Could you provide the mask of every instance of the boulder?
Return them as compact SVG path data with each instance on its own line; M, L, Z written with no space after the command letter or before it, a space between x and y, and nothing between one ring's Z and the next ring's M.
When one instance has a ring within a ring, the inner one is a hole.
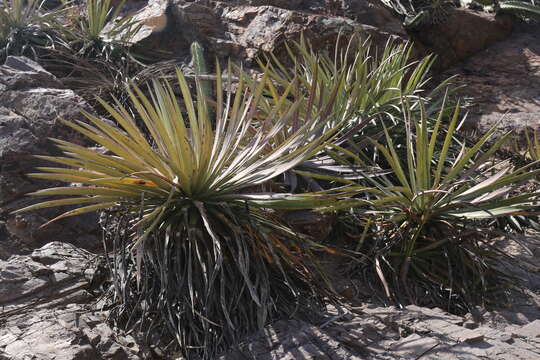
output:
M189 44L194 41L200 42L209 52L210 58L216 56L221 59L231 58L235 60L250 63L259 55L272 51L278 54L285 54L284 42L288 40L298 40L302 34L319 48L334 48L339 33L347 35L355 31L370 37L375 44L383 46L390 36L406 37L400 21L392 16L389 11L379 5L366 1L347 0L332 2L336 7L331 9L326 1L289 1L269 0L221 1L149 0L148 5L135 16L142 21L143 26L135 38L135 48L142 53L158 54L164 52L177 58L182 58L189 55Z
M343 10L343 16L350 18L359 23L376 27L385 32L399 34L405 37L405 31L400 20L390 12L387 8L383 7L380 1L362 0L341 0L341 6Z
M396 17L378 1L368 0L289 0L242 0L234 2L234 6L238 7L246 5L251 6L270 6L284 9L293 10L332 17L333 16L345 17L361 24L374 26L386 32L392 32L404 34L404 30L399 19Z
M439 70L445 69L488 47L490 45L496 42L507 38L511 34L513 21L511 17L505 16L494 16L491 14L465 9L460 9L450 8L446 16L445 20L437 24L432 24L420 26L409 33L413 41L417 42L422 45L425 49L438 55L438 60L436 65Z
M508 37L512 30L513 19L507 15L498 16L466 9L449 8L443 19L435 24L426 24L405 32L401 20L378 2L371 0L318 0L314 1L250 0L224 1L192 0L148 0L148 5L135 15L144 25L134 39L136 51L158 57L162 54L182 60L189 59L189 45L194 41L200 42L208 51L208 58L232 59L250 65L256 57L272 51L281 59L285 56L284 43L291 40L298 40L302 34L320 49L333 48L340 33L346 36L354 31L370 37L375 45L382 48L390 37L398 37L404 40L413 39L416 44L415 58L434 52L438 55L437 70L443 70L499 41Z
M375 46L383 46L392 34L384 32L373 26L362 24L346 17L322 15L290 10L269 6L255 7L246 6L242 7L226 7L222 9L222 17L230 35L232 45L229 52L223 52L224 48L220 43L211 44L210 49L222 56L239 57L250 61L266 53L273 52L278 58L282 59L286 57L285 42L290 41L298 41L302 35L311 42L315 49L326 50L333 50L339 36L343 35L345 39L354 32L370 37Z
M218 36L224 32L220 20L213 7L207 5L208 1L199 1L189 2L181 0L149 0L148 5L135 15L135 19L140 21L142 25L140 30L133 39L136 51L154 58L164 57L169 58L181 58L189 53L190 44L194 41L199 41L205 43L211 38Z
M0 260L0 305L6 307L18 305L34 298L45 297L54 298L66 288L85 290L87 286L87 281L84 276L85 271L95 256L70 244L57 242L51 242L40 248L35 250L29 255L15 255L5 261ZM80 296L88 298L87 294L80 292Z
M65 139L81 144L86 144L82 137L59 122L60 117L66 120L82 120L81 110L91 110L85 101L71 90L63 88L61 82L36 63L24 57L8 57L5 64L0 67L0 258L6 258L11 254L33 249L53 240L57 240L75 243L92 248L101 244L95 216L90 215L83 218L66 219L48 227L40 228L42 224L60 214L61 209L49 209L17 215L10 214L15 210L31 204L35 199L24 197L26 193L50 186L58 186L63 184L32 179L25 175L34 171L37 166L51 166L51 163L36 160L32 155L56 155L61 154L49 138Z
M470 110L467 125L483 133L496 124L500 134L513 130L515 134L514 138L522 144L526 144L525 129L540 130L540 27L537 25L516 30L508 39L499 42L450 69L444 75L459 75L458 80L460 85L465 85L461 90L461 96L472 98L474 105Z

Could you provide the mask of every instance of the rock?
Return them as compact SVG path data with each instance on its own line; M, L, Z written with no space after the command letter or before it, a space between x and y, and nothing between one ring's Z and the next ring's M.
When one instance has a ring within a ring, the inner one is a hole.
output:
M96 359L98 355L92 347L88 344L73 344L81 341L78 337L78 333L70 333L68 337L64 336L62 327L48 323L47 329L53 332L43 332L43 327L32 326L29 328L35 332L30 336L23 340L16 340L10 343L5 349L6 354L14 360L18 359L37 358L45 360L51 359L58 360L85 360ZM35 319L38 323L41 319Z
M514 340L511 334L506 334L506 333L502 335L501 335L499 339L501 341L510 344L514 343Z
M135 36L131 41L137 42L141 42L153 33L160 33L166 30L170 20L168 14L168 3L164 1L153 1L151 0L141 11L134 16L134 20L139 21L142 27L140 31Z
M25 57L21 57L9 56L6 60L3 66L0 67L0 73L2 76L0 84L0 89L2 92L6 91L33 88L48 88L57 89L63 87L60 81L51 74L46 71L37 63Z
M440 344L440 341L434 338L426 337L416 334L412 334L402 339L391 347L391 350L393 353L401 358L419 358Z
M523 29L519 29L508 39L494 44L478 54L471 57L459 65L448 70L443 76L458 74L458 85L465 85L460 91L461 96L471 98L473 105L470 110L467 123L468 127L483 133L492 127L497 126L497 134L513 131L518 148L523 149L527 142L525 135L526 130L540 130L540 79L540 26L531 26Z
M492 126L497 125L498 133L502 134L513 130L522 139L518 142L522 145L526 144L526 140L525 131L530 131L531 139L534 131L540 129L540 111L527 112L523 111L523 112L516 109L506 113L495 111L490 113L482 114L476 117L474 115L470 120L476 122L475 127L483 132L488 131ZM537 104L533 103L526 104L521 103L527 107L535 108ZM512 95L507 93L506 95Z
M463 323L463 326L468 329L475 329L479 327L478 323L472 320L468 320Z
M414 305L408 305L405 309L409 312L409 316L419 319L432 318L436 318L450 324L455 325L461 326L463 323L463 318L455 315L450 314L438 308L429 309L431 308L422 307Z
M61 82L36 63L24 57L8 57L5 64L0 67L0 258L4 259L17 252L15 243L20 244L21 251L38 247L52 240L75 242L82 246L93 248L101 243L94 215L90 215L82 218L65 219L49 227L41 229L39 227L48 220L60 214L63 209L49 209L17 215L9 214L15 210L31 204L37 199L24 198L24 194L48 186L62 184L31 179L25 175L34 171L37 166L51 166L51 163L35 159L32 155L57 155L61 153L54 146L49 137L65 139L81 144L86 144L82 137L59 122L59 117L68 120L82 120L81 110L90 110L85 101L71 90L63 88Z
M35 270L47 270L36 265L40 265L30 260L27 262L19 262L16 257L13 262L7 263L9 262L0 261L2 268L0 272L0 282L2 283L2 287L0 290L0 295L3 302L11 301L34 293L43 289L48 285L50 280L49 277L50 273L44 272L40 274Z
M399 19L378 3L364 0L312 1L250 0L230 2L219 2L174 0L170 2L163 0L150 0L149 5L137 16L146 24L136 38L139 49L150 50L165 49L177 57L186 56L189 43L196 40L205 45L213 54L221 58L231 57L236 60L252 59L268 51L283 52L282 46L285 40L298 40L301 33L322 49L333 46L340 30L346 35L354 31L369 35L377 45L383 46L390 35L408 38ZM509 17L492 15L463 9L451 8L446 21L409 33L423 53L436 52L439 56L438 68L445 68L483 49L493 43L509 36L512 28L512 21Z
M13 254L14 254L21 250L17 246L17 244L11 243L9 241L5 241L9 236L8 230L7 230L5 222L0 220L0 260L2 259L6 259Z
M444 22L434 25L426 25L418 27L415 31L410 32L410 36L414 41L419 43L429 51L433 52L438 55L438 60L435 66L439 69L445 69L454 64L484 49L495 42L505 39L511 34L512 28L512 18L505 16L495 16L482 12L477 12L465 9L457 9L451 8Z
M298 320L282 320L266 326L264 330L252 335L237 347L218 358L222 360L259 359L309 359L330 360L345 359L358 360L367 359L382 360L409 359L450 360L454 359L477 360L534 360L540 356L538 341L540 319L520 328L512 326L498 329L483 324L473 331L458 325L460 317L449 314L442 310L411 306L401 310L394 307L378 307L369 304L341 314L336 307L329 307L327 317L314 324ZM107 311L98 311L94 304L95 300L87 291L90 279L85 276L95 263L95 255L69 244L52 242L26 256L13 256L7 261L0 262L0 350L0 359L19 360L33 359L50 360L124 359L129 360L152 358L138 339L115 331L106 323Z
M67 243L52 242L39 249L34 250L29 256L16 255L5 261L0 260L0 306L21 302L26 298L41 296L56 296L57 293L61 293L61 289L67 287L83 288L86 284L84 277L84 272L94 256Z
M423 321L415 326L415 329L419 331L427 331L437 333L442 335L452 340L460 343L462 342L471 343L483 341L484 337L483 333L477 330L472 330L453 324L441 319L437 318L433 318Z
M237 7L240 5L246 5L259 7L264 6L270 6L290 10L302 11L320 15L338 17L343 17L351 19L360 24L368 25L376 27L385 32L399 33L405 35L405 33L400 20L378 2L370 0L339 0L335 1L313 0L308 1L296 0L244 0L233 3Z
M328 360L339 359L410 360L417 359L442 360L480 360L488 358L492 360L531 360L540 358L540 348L534 343L527 343L518 339L514 341L503 341L511 335L505 330L500 331L483 325L474 331L442 320L458 318L439 309L433 309L411 306L404 310L391 307L378 307L366 304L359 310L351 314L353 318L332 317L336 320L319 327L298 321L282 321L267 326L265 330L253 336L239 348L220 358L222 360L234 360L247 358L260 359L321 359ZM402 338L397 333L398 327L408 331Z
M45 9L51 9L49 10L55 9L63 5L63 4L61 0L44 0L41 6Z
M133 338L115 333L106 323L107 312L97 311L92 304L95 300L86 290L88 283L84 275L85 270L94 262L95 255L69 244L57 242L52 242L39 249L34 250L29 256L13 256L7 261L0 261L0 323L0 359L19 360L33 359L50 360L140 359L140 351Z
M386 33L375 27L358 23L346 17L330 16L294 11L273 7L247 7L228 7L223 9L222 16L235 45L243 50L239 53L222 54L236 57L240 54L243 59L251 60L271 51L280 59L286 58L286 50L284 45L286 41L298 41L302 35L311 42L315 50L332 50L335 46L339 36L343 34L345 46L347 37L355 31L365 36L370 36L373 43L377 46L382 46L392 34Z
M325 2L304 1L252 0L229 2L188 1L178 0L150 0L147 7L135 16L145 24L135 37L135 48L146 53L155 53L163 50L181 59L189 55L189 44L194 41L200 42L210 53L210 57L215 56L221 59L231 58L238 61L250 61L267 52L285 53L284 42L288 40L298 40L302 34L319 48L334 48L339 32L346 36L355 31L371 37L373 42L383 47L389 36L396 35L406 37L400 22L381 6L369 2L348 0L338 1L336 11L331 11L326 8Z
M406 36L401 21L390 12L389 10L382 6L380 2L365 0L341 0L344 16L352 19L359 23L376 27L385 32L399 34L402 36Z
M136 51L155 57L161 55L171 58L180 58L189 54L190 44L195 40L206 44L213 38L223 33L222 26L214 8L206 5L206 1L187 2L182 0L150 0L145 8L134 17L142 22L142 26L133 39Z
M333 333L301 321L293 320L287 321L279 321L272 325L267 326L264 330L254 336L249 343L244 344L238 349L232 351L219 358L221 360L238 360L247 358L254 359L281 359L285 360L302 359L319 359L323 360L338 359L344 359L359 360L363 358L355 355L355 350L341 345L338 338Z
M317 213L310 211L303 211L288 211L283 214L285 221L290 225L292 229L301 233L309 235L318 241L324 241L332 231L337 219L334 215Z
M249 0L244 2L248 5L255 6L271 6L294 10L298 9L302 6L304 1L302 0Z
M530 338L540 338L540 320L536 320L514 331L514 335L521 337Z

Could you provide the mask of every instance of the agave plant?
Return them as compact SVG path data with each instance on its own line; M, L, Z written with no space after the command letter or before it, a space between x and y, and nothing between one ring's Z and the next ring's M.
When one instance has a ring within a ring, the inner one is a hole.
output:
M235 86L235 93L224 94L223 88L232 89L230 75L225 85L218 65L216 74L214 119L209 118L210 102L200 81L196 81L197 97L193 98L183 73L176 72L183 102L181 106L170 84L154 81L148 98L139 87L132 86L128 91L133 107L146 126L146 132L141 131L128 111L119 104L115 107L101 102L121 128L85 112L89 122L64 123L107 149L109 154L79 146L63 140L55 140L65 157L39 157L68 167L45 167L31 177L77 183L86 186L67 186L36 191L33 196L60 196L64 198L45 201L20 210L25 211L54 206L77 205L56 219L94 211L109 210L121 214L115 221L119 228L113 235L125 240L121 251L117 252L112 268L117 319L128 319L124 326L142 328L148 336L160 334L173 336L185 355L197 353L204 358L214 358L215 353L277 316L293 316L321 303L320 293L314 292L315 276L309 264L308 240L290 230L279 219L279 209L304 209L326 205L335 199L335 194L327 193L299 195L249 192L307 159L320 149L337 130L319 131L328 112L326 108L309 109L315 116L309 119L299 119L298 108L304 105L300 99L291 105L285 101L294 86L294 81L284 91L274 111L264 120L257 115L265 87L270 83L267 71L254 88L242 80ZM277 133L299 121L303 124L278 144L274 141Z
M54 29L55 19L64 9L46 11L42 8L44 0L7 0L2 4L0 4L0 64L9 55L21 55L30 56L37 59L39 51L38 47L52 46L54 43L55 31Z
M408 1L396 0L381 0L382 4L395 14L403 19L403 25L406 29L413 30L422 25L444 23L449 17L449 11L454 5L451 1L441 0L412 0Z
M59 22L63 30L61 39L57 42L57 46L51 52L51 56L45 59L44 65L67 86L74 89L93 105L96 96L102 96L106 99L112 101L111 95L123 100L127 97L124 91L125 85L130 81L137 82L141 73L147 66L140 61L140 57L131 51L131 41L133 34L140 29L139 21L134 20L132 15L119 16L125 2L113 5L110 0L88 0L82 14L80 7L73 6Z
M365 158L377 162L377 157L367 138L382 134L381 120L389 127L393 137L405 140L401 103L404 98L410 102L410 111L420 111L419 101L429 101L430 105L428 112L429 116L435 115L442 104L440 100L443 91L453 92L450 78L437 85L430 91L425 90L429 77L430 68L434 60L433 56L428 56L416 62L411 61L412 45L389 41L383 50L379 52L359 34L355 34L346 42L339 40L332 55L313 49L310 43L303 38L298 42L286 47L290 58L283 62L273 55L258 62L262 67L269 63L269 75L275 85L269 88L263 103L262 113L269 113L279 100L275 89L286 87L296 75L299 79L299 83L292 93L289 102L302 98L308 100L303 104L332 102L326 126L330 129L338 123L344 123L342 131L336 139L335 144L342 146L344 151L365 152ZM296 172L312 184L311 189L328 188L328 184L320 183L338 176L345 177L349 180L360 178L353 167L329 153L318 155L316 159L305 163L296 168ZM326 91L326 87L339 87L340 91L336 94ZM310 116L304 107L297 110L307 118ZM298 182L294 174L288 174L293 184ZM367 166L364 162L358 165L361 169ZM313 183L315 176L319 182ZM317 175L309 178L304 175Z
M111 5L111 0L88 0L83 15L76 20L71 28L66 30L68 35L69 41L66 45L66 47L73 50L77 55L85 57L99 57L109 60L115 60L130 56L128 49L132 38L139 30L141 25L132 15L128 15L120 16L120 12L125 4L125 0L116 6Z
M354 34L344 46L338 39L334 54L330 55L314 50L310 43L303 38L299 43L292 43L292 47L287 46L291 66L283 63L274 55L259 61L260 65L270 64L270 77L278 86L286 87L296 75L301 82L293 94L296 97L306 97L311 87L320 88L313 101L327 101L331 93L323 91L325 85L335 86L340 83L341 89L334 100L333 115L328 120L329 128L339 121L347 121L351 127L358 124L364 119L384 115L395 123L399 122L399 117L394 117L401 112L400 104L403 98L409 99L412 108L420 109L416 103L422 99L436 99L449 84L450 80L444 81L428 94L424 89L429 80L429 72L434 60L433 56L428 56L417 62L411 61L412 44L396 43L390 39L380 54L371 44L369 39L365 40L358 34ZM267 105L269 109L278 99L270 92ZM432 105L436 108L435 100Z
M470 147L463 145L458 153L450 152L459 118L458 105L445 131L442 125L446 118L441 111L433 127L429 127L425 112L421 111L419 121L409 117L406 122L406 157L400 156L389 133L385 130L386 145L372 140L391 168L392 174L366 178L373 188L365 192L363 198L346 201L331 209L356 207L355 213L366 225L362 239L372 248L373 270L378 276L388 297L403 302L409 301L470 311L470 305L484 302L492 290L502 283L505 274L498 272L495 265L498 258L497 248L491 244L496 232L488 220L515 215L527 215L537 208L535 201L536 192L519 192L521 184L538 176L540 170L532 170L530 165L515 170L507 161L491 161L494 154L507 140L509 133L486 146L496 131L495 126ZM366 241L370 233L372 242Z

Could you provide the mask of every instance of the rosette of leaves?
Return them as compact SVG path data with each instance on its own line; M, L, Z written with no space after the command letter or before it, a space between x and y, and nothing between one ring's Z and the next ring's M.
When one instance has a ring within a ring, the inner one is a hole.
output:
M381 3L390 10L403 19L403 26L409 30L414 30L423 25L432 25L444 23L450 16L450 10L455 6L452 1L444 0L411 0L407 1L399 0L381 0Z
M124 89L129 82L139 82L140 75L146 68L139 57L131 51L131 39L140 28L139 22L134 19L133 15L120 16L120 12L124 6L125 2L113 4L110 0L90 0L78 7L72 6L60 22L62 29L62 39L52 54L47 60L45 66L67 86L75 90L91 104L96 104L96 96L102 97L108 101L112 101L112 95L123 101L127 98Z
M458 127L459 111L458 105L449 122L442 112L433 126L429 126L424 111L420 115L420 119L408 118L406 122L406 156L400 156L389 133L385 128L385 143L371 140L384 157L393 173L364 179L372 185L372 190L363 190L362 197L334 206L331 210L355 208L355 216L363 226L358 231L362 243L357 250L369 251L367 258L371 259L368 273L378 278L387 297L402 303L410 302L446 308L456 311L474 311L473 305L484 304L503 293L507 278L497 265L507 258L492 241L500 235L493 219L532 215L538 210L537 193L533 191L523 192L521 186L539 175L540 170L533 170L530 165L515 169L506 161L493 161L493 156L508 139L509 133L488 145L495 133L495 126L469 147L459 142L460 151L452 151L452 145L456 140L455 132ZM447 121L449 128L442 128Z
M332 104L310 104L311 119L300 119L298 111L304 100L291 103L285 101L296 84L294 80L284 91L273 112L261 119L258 113L262 97L270 81L267 71L258 82L248 84L241 80L226 95L223 90L232 88L231 76L224 82L218 65L215 86L215 102L210 102L201 81L196 81L197 96L193 98L183 73L177 73L182 102L168 83L154 81L147 96L136 86L128 90L132 106L146 127L144 132L136 126L136 121L123 106L101 103L120 127L87 113L88 122L64 123L104 147L108 154L61 140L55 140L65 155L58 157L39 157L67 167L45 167L31 177L76 183L84 185L44 189L31 194L35 196L62 196L62 199L48 200L21 210L25 211L54 206L77 205L59 218L100 210L116 211L119 215L113 222L117 229L107 228L111 235L121 240L110 264L113 277L112 295L117 305L111 313L121 326L143 331L153 344L169 341L176 342L185 356L198 355L206 359L215 359L215 354L275 318L314 314L325 292L315 291L319 284L310 260L310 241L289 229L279 218L280 211L290 209L309 209L330 204L339 195L335 192L305 194L251 193L258 187L307 159L320 150L338 129L319 132ZM275 135L298 121L302 124L278 143ZM215 104L213 120L209 116L211 103ZM337 86L326 91L339 92ZM227 74L234 74L230 66Z
M133 36L140 30L140 23L135 19L133 14L124 15L120 16L120 13L125 4L125 0L115 6L114 7L110 0L88 0L82 15L72 21L72 24L66 29L68 41L65 45L67 49L80 57L91 58L101 58L105 60L115 62L119 61L134 60L129 50Z
M350 129L367 118L373 118L383 114L396 125L401 117L401 102L404 97L411 103L411 109L419 110L418 101L430 99L434 100L432 106L436 109L437 102L449 84L450 80L443 81L429 93L425 88L430 79L429 72L434 60L433 56L428 56L418 61L411 61L412 45L407 43L398 43L389 39L383 50L374 48L369 40L364 38L359 34L353 34L345 44L339 38L333 53L318 51L304 38L287 47L289 58L282 62L273 54L264 60L258 60L261 66L269 64L269 75L277 86L284 87L296 76L299 80L299 85L292 94L294 98L306 97L312 87L321 89L323 84L334 86L341 84L342 90L333 102L333 113L328 119L329 128L339 121L345 121ZM327 101L330 94L319 90L315 95L313 101ZM267 110L278 100L270 91L267 98ZM305 108L299 110L305 113Z
M287 101L292 103L296 99L306 99L305 105L312 103L327 103L331 100L332 106L330 114L327 119L326 127L331 128L338 123L343 123L342 132L335 138L334 143L355 154L362 153L363 162L356 164L359 168L352 168L351 158L346 161L331 154L328 150L295 169L308 182L311 189L327 188L335 183L335 176L349 180L359 179L358 169L367 169L366 161L371 161L380 165L377 154L366 138L382 136L382 121L388 126L393 136L403 143L405 138L401 101L406 98L410 105L409 111L420 112L420 100L429 103L428 115L434 118L443 104L441 100L445 91L452 94L451 79L443 81L429 91L425 90L430 79L429 72L434 60L432 56L425 57L418 61L412 61L411 56L413 49L411 44L388 41L383 49L375 49L369 40L364 38L359 34L353 34L348 41L338 40L334 52L318 51L304 38L287 46L288 58L283 61L273 54L258 63L262 65L269 64L269 75L275 86L269 87L261 109L261 113L269 113L279 100L276 90L287 86L295 77L300 80ZM322 90L327 86L334 87L338 86L342 89L337 95ZM292 189L300 180L294 174L288 173ZM300 107L299 112L309 117L306 108ZM380 169L375 166L370 173L378 173ZM447 101L445 111L452 111ZM303 176L318 174L316 182L313 176L309 177Z
M43 0L7 0L0 4L0 63L3 63L6 57L10 55L22 55L37 59L42 51L40 48L45 48L50 46L54 46L54 42L57 35L55 28L56 19L63 10L62 8L55 10L47 10L43 9Z

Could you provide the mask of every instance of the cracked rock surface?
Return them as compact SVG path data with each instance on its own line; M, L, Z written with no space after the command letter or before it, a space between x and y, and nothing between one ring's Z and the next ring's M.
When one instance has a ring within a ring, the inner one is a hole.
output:
M95 259L95 255L69 244L57 242L52 242L39 249L34 250L30 255L13 255L9 260L0 262L0 359L21 360L35 359L46 360L140 359L138 347L132 337L115 334L106 322L107 312L96 309L94 297L87 291L89 283L88 269Z
M530 288L538 292L536 298L507 309L484 313L482 322L473 321L470 316L456 316L437 308L432 309L411 305L401 309L366 303L357 306L345 304L339 309L329 308L326 320L319 324L311 324L296 320L284 320L274 323L244 342L236 349L220 357L220 360L292 360L296 359L309 360L418 360L540 360L540 273L537 268L531 276ZM121 333L107 323L107 311L100 311L96 306L96 298L88 291L92 276L91 265L95 263L95 255L70 244L52 242L28 255L17 255L0 262L0 360L28 360L163 359L177 359L173 357L156 357L147 352L145 345L132 336Z
M521 291L512 294L507 301L488 311L479 309L477 317L470 314L459 316L451 314L441 309L410 305L400 309L393 306L384 306L374 303L372 299L362 302L352 296L340 309L330 308L327 320L317 326L299 321L281 321L266 327L264 331L247 340L237 349L223 356L220 360L280 360L284 359L337 360L345 359L354 360L540 360L540 260L537 255L540 250L539 234L531 234L521 242L530 249L530 253L524 252L520 245L505 238L495 239L502 251L516 259L501 270L513 275Z
M10 255L26 253L52 240L76 243L80 247L94 248L101 243L94 215L65 219L44 228L39 227L67 209L46 209L35 212L12 215L13 211L32 204L36 200L23 195L48 186L62 186L62 183L47 182L30 178L25 174L35 172L36 166L51 166L52 163L38 160L32 155L56 155L60 153L49 138L56 138L84 144L84 140L72 130L61 124L59 118L71 121L84 119L80 111L90 109L84 100L69 89L64 88L60 81L32 60L22 57L8 57L4 65L0 66L0 259L7 259Z
M333 360L349 359L354 360L394 360L398 359L455 360L540 360L540 318L524 326L507 323L499 330L489 323L477 324L473 330L463 317L455 316L438 309L429 309L412 305L400 310L393 307L378 307L374 305L365 305L353 309L343 316L336 316L337 320L324 328L297 321L281 321L269 327L261 334L245 344L240 349L223 356L221 360L257 359L264 360L302 359Z

